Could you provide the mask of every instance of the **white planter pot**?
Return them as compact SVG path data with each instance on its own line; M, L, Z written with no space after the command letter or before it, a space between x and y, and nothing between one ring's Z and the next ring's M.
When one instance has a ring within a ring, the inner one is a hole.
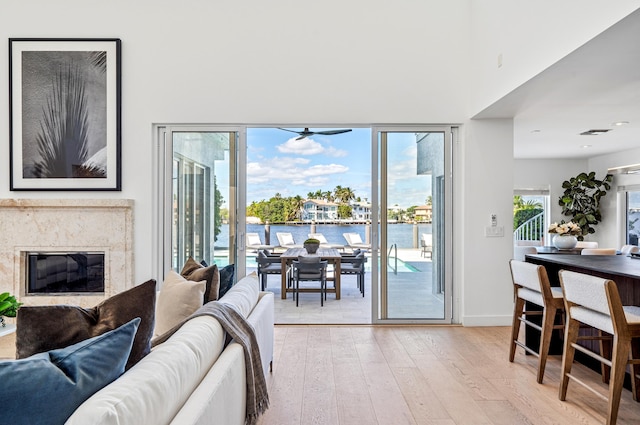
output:
M570 235L555 235L552 242L555 247L560 250L567 250L572 249L576 247L578 241L576 236Z

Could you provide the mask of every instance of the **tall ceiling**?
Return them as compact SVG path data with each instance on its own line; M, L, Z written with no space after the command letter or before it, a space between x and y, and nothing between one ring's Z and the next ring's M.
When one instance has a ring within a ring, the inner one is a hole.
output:
M613 26L478 114L475 118L514 118L514 158L585 158L640 147L640 9ZM609 130L608 132L594 135L579 135L590 130ZM629 123L619 126L612 124L625 121Z

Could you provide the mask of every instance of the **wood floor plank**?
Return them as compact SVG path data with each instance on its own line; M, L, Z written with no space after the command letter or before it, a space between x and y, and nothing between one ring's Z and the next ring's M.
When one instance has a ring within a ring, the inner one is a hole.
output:
M414 418L418 424L426 424L437 423L437 421L452 420L446 409L439 400L436 394L429 384L427 379L414 367L394 367L392 370L401 391L411 411Z
M455 326L276 326L274 349L274 372L269 378L270 408L259 420L258 425L383 425L426 424L430 425L529 424L533 425L568 424L592 425L605 423L606 403L577 384L570 383L566 402L558 399L561 362L560 356L550 356L543 384L536 384L537 358L525 355L519 350L513 363L508 362L509 327L466 328ZM630 391L623 390L618 425L640 424L640 404L632 400ZM608 386L599 382L599 374L577 364L573 370L584 379L596 383L602 392L607 392Z

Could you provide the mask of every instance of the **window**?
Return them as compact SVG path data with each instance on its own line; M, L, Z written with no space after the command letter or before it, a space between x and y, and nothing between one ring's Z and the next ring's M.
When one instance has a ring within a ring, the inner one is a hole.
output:
M638 245L638 240L640 233L640 191L628 191L626 197L627 203L626 214L626 221L627 225L626 230L626 244Z
M516 190L514 193L513 209L514 213L514 245L534 245L541 246L545 245L545 240L548 217L549 205L549 195L547 190Z

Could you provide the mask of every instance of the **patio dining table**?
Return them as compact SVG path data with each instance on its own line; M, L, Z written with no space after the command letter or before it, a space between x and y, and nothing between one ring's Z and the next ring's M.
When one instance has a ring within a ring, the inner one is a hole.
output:
M333 278L334 282L334 288L327 288L327 292L335 293L336 300L340 300L340 269L341 255L337 249L327 248L319 248L315 254L308 254L304 248L289 248L280 256L281 260L281 299L287 299L287 292L293 292L293 289L287 287L287 272L292 262L302 256L319 256L321 260L326 260L334 266ZM321 288L300 288L300 292L319 292Z

